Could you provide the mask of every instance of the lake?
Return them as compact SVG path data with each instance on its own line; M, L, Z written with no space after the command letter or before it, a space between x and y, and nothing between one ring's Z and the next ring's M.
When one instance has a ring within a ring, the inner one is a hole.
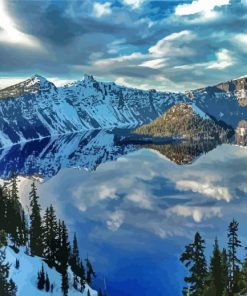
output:
M0 174L2 179L7 179L14 168L20 177L19 183L22 202L28 212L28 194L32 180L36 177L40 201L43 209L51 204L55 207L58 217L64 219L69 227L70 235L77 231L81 254L85 257L89 256L97 273L96 286L103 285L104 279L109 296L132 296L141 295L172 296L181 295L183 280L186 271L179 261L179 257L184 248L193 238L196 231L200 232L210 246L217 235L221 246L226 242L227 226L234 216L240 223L240 237L243 244L247 244L247 230L244 223L247 216L247 147L238 146L233 143L218 145L214 143L179 143L157 145L147 144L140 146L122 141L124 135L106 131L95 131L50 139L48 138L6 148L0 151ZM211 251L209 246L207 253Z

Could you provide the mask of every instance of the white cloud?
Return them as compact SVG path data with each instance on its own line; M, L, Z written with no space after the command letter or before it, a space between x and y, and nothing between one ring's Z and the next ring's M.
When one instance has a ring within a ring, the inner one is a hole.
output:
M194 51L192 47L186 47L186 44L189 43L196 38L196 36L193 32L188 30L184 30L184 31L174 33L167 36L160 40L153 46L149 48L149 53L157 57L161 57L168 56L166 57L177 56L190 56L194 54Z
M0 42L13 43L19 44L17 43L19 43L23 45L32 47L36 47L40 46L40 45L37 39L31 36L20 31L15 23L9 15L8 12L5 7L4 2L4 0L0 1Z
M190 64L175 66L174 69L189 70L193 70L201 68L202 69L216 69L220 70L224 69L233 65L235 61L234 60L230 51L226 49L221 49L220 51L216 53L216 60L214 61L199 63Z
M236 34L233 39L234 46L235 45L237 45L241 51L246 52L247 52L247 34L241 33L240 34Z
M128 194L126 198L130 201L138 205L139 207L140 208L149 209L153 208L152 207L151 199L146 195L144 191L138 190L136 190L132 193Z
M217 61L209 64L208 69L224 69L228 67L233 65L234 63L233 58L229 50L225 49L221 49L216 55L217 57Z
M110 2L100 3L96 2L95 4L94 2L93 10L93 14L97 17L102 17L102 16L111 14L112 10L111 9L111 4Z
M132 8L136 9L140 8L145 1L146 0L123 0L123 3L127 5L132 7Z
M139 60L145 58L145 55L142 54L137 52L135 52L129 55L124 55L113 58L106 59L102 59L97 61L96 60L94 64L95 66L104 67L114 65L117 63L123 63L128 61L132 61Z
M176 7L175 14L180 16L191 15L199 13L202 13L208 16L211 16L213 11L215 7L223 6L224 5L228 5L230 2L230 0L195 0L190 4L185 4L179 5Z
M108 229L115 232L116 231L120 228L124 221L125 216L123 211L118 210L108 216L110 217L109 218L106 223L107 223L107 225Z
M106 185L102 185L101 187L100 185L99 192L99 198L100 200L104 200L110 198L108 199L113 199L117 197L116 192L116 188L107 186Z
M162 58L158 59L156 59L148 60L140 64L139 66L145 67L149 67L155 69L159 69L164 67L165 65L166 67L166 59Z
M221 217L222 213L221 212L221 208L219 207L204 207L186 206L178 205L174 207L169 209L168 212L170 214L176 214L177 216L188 217L192 217L195 222L199 223L203 220L214 217Z
M176 188L180 190L187 191L191 191L200 193L217 200L224 200L228 202L230 202L232 198L231 193L230 193L228 188L227 187L219 186L214 185L213 182L207 181L209 182L198 180L200 181L184 180L180 180L176 182Z

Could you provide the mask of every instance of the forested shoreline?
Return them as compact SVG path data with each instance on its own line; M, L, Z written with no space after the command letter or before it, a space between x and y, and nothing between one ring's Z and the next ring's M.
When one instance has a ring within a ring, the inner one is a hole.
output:
M184 251L181 255L180 260L188 270L188 274L184 279L186 285L183 289L182 294L185 296L234 296L247 295L247 256L242 260L240 259L239 252L243 247L246 250L243 246L239 238L238 231L239 224L234 218L230 223L228 227L227 240L228 238L227 247L220 248L217 238L215 240L213 247L213 252L210 258L209 264L207 264L205 253L206 246L205 241L198 231L195 235L193 242L186 246Z
M5 182L0 188L0 296L15 296L18 288L13 280L9 279L9 271L10 265L6 262L5 247L10 247L18 254L19 249L24 247L26 255L41 257L44 262L51 268L55 268L61 275L61 295L67 296L69 289L68 269L73 275L73 288L83 293L86 284L91 285L93 280L96 276L94 269L91 262L88 257L84 260L80 257L76 233L70 243L67 227L65 221L58 219L55 211L52 205L46 208L43 217L35 182L32 183L29 195L30 205L30 215L26 215L21 204L18 189L18 180L17 176L14 172L9 182ZM53 286L50 281L42 266L37 272L37 289L43 290L47 292L53 292ZM17 259L15 268L18 269L21 263ZM100 290L97 295L101 296L106 294ZM89 290L87 295L90 296Z

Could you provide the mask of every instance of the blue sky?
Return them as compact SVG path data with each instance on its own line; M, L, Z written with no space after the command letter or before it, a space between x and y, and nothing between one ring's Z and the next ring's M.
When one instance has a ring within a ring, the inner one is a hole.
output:
M196 88L245 75L245 66L247 42L247 0L204 0L184 1L118 0L99 1L85 0L61 1L55 0L27 0L23 1L1 0L0 5L0 88L19 81L36 73L43 75L60 85L66 81L82 79L84 73L93 74L97 79L117 82L123 85L148 89L153 88L161 90L173 90L177 91Z

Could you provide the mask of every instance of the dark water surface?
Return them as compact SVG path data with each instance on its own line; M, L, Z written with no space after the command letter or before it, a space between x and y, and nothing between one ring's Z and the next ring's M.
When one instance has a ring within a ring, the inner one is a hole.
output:
M59 217L65 220L69 226L70 233L77 231L81 250L84 257L88 254L93 262L98 275L97 286L105 276L109 296L137 296L141 295L170 296L181 295L185 270L178 259L185 245L192 240L195 231L199 231L210 245L217 234L221 245L225 242L228 222L234 217L240 222L240 233L243 243L247 243L247 230L246 226L247 208L247 148L229 144L217 145L213 143L197 143L158 145L146 145L142 147L130 144L124 145L119 142L119 137L105 131L95 132L54 139L46 139L16 146L0 151L0 175L6 179L14 165L21 178L20 186L23 204L28 204L28 192L31 181L30 175L43 180L38 186L41 204L43 208L53 203Z

